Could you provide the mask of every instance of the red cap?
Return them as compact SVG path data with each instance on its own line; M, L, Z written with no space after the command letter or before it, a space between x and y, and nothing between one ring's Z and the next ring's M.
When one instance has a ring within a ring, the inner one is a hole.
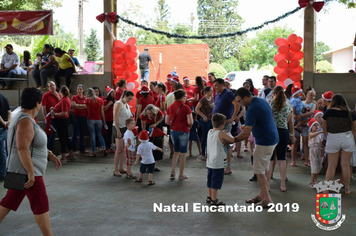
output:
M113 89L108 86L105 87L105 88L107 96L113 91L115 91Z
M144 85L143 86L142 84L140 93L149 93L149 89L148 86Z
M152 132L149 136L153 138L156 137L164 136L166 135L162 130L157 127L154 127L153 131Z
M292 89L292 96L294 96L298 93L302 92L302 89L295 85L294 85Z
M327 101L331 101L331 100L333 96L333 92L332 91L329 91L325 92L323 95L322 93L322 98Z
M146 130L142 130L139 135L139 139L140 141L143 140L149 140L148 132Z

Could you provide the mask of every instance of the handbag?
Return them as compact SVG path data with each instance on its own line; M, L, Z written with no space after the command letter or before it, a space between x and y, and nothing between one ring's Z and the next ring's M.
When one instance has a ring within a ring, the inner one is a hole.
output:
M74 114L73 110L70 110L69 117L69 123L72 124L76 122L76 118Z
M22 174L8 171L8 166L7 164L6 174L4 182L4 188L16 190L25 190L24 185L28 180L28 175L26 174ZM13 143L14 135L13 135L10 147L10 151L9 155L8 162L9 163L11 155L12 145ZM35 140L32 140L31 148L32 146L31 153L31 157L32 159L33 149L33 141Z

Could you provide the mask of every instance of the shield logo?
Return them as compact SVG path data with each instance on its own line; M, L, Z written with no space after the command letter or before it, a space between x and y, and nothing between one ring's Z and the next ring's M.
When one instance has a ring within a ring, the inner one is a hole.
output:
M323 194L319 193L321 194L316 194L316 217L319 222L325 224L334 224L338 221L339 221L342 215L341 214L341 194Z

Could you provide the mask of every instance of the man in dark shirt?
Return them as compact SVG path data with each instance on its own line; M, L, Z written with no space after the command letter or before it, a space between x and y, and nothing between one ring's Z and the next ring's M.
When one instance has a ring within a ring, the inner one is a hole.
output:
M155 71L156 69L149 53L148 52L148 48L146 47L143 52L139 54L139 62L140 60L139 66L141 74L141 81L144 80L149 81L149 62L150 62L154 69Z
M5 142L7 138L7 131L11 118L11 111L9 105L8 100L4 95L0 93L0 182L4 180L6 173L6 151Z

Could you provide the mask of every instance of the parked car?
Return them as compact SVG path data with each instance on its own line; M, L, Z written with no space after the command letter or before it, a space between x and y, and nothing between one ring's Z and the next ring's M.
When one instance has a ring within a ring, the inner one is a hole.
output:
M227 78L230 80L232 88L237 89L243 86L243 83L247 80L245 79L251 78L253 82L256 89L260 90L262 87L262 77L265 75L271 75L271 71L267 70L252 70L250 71L233 71L226 74L223 79L225 80Z

